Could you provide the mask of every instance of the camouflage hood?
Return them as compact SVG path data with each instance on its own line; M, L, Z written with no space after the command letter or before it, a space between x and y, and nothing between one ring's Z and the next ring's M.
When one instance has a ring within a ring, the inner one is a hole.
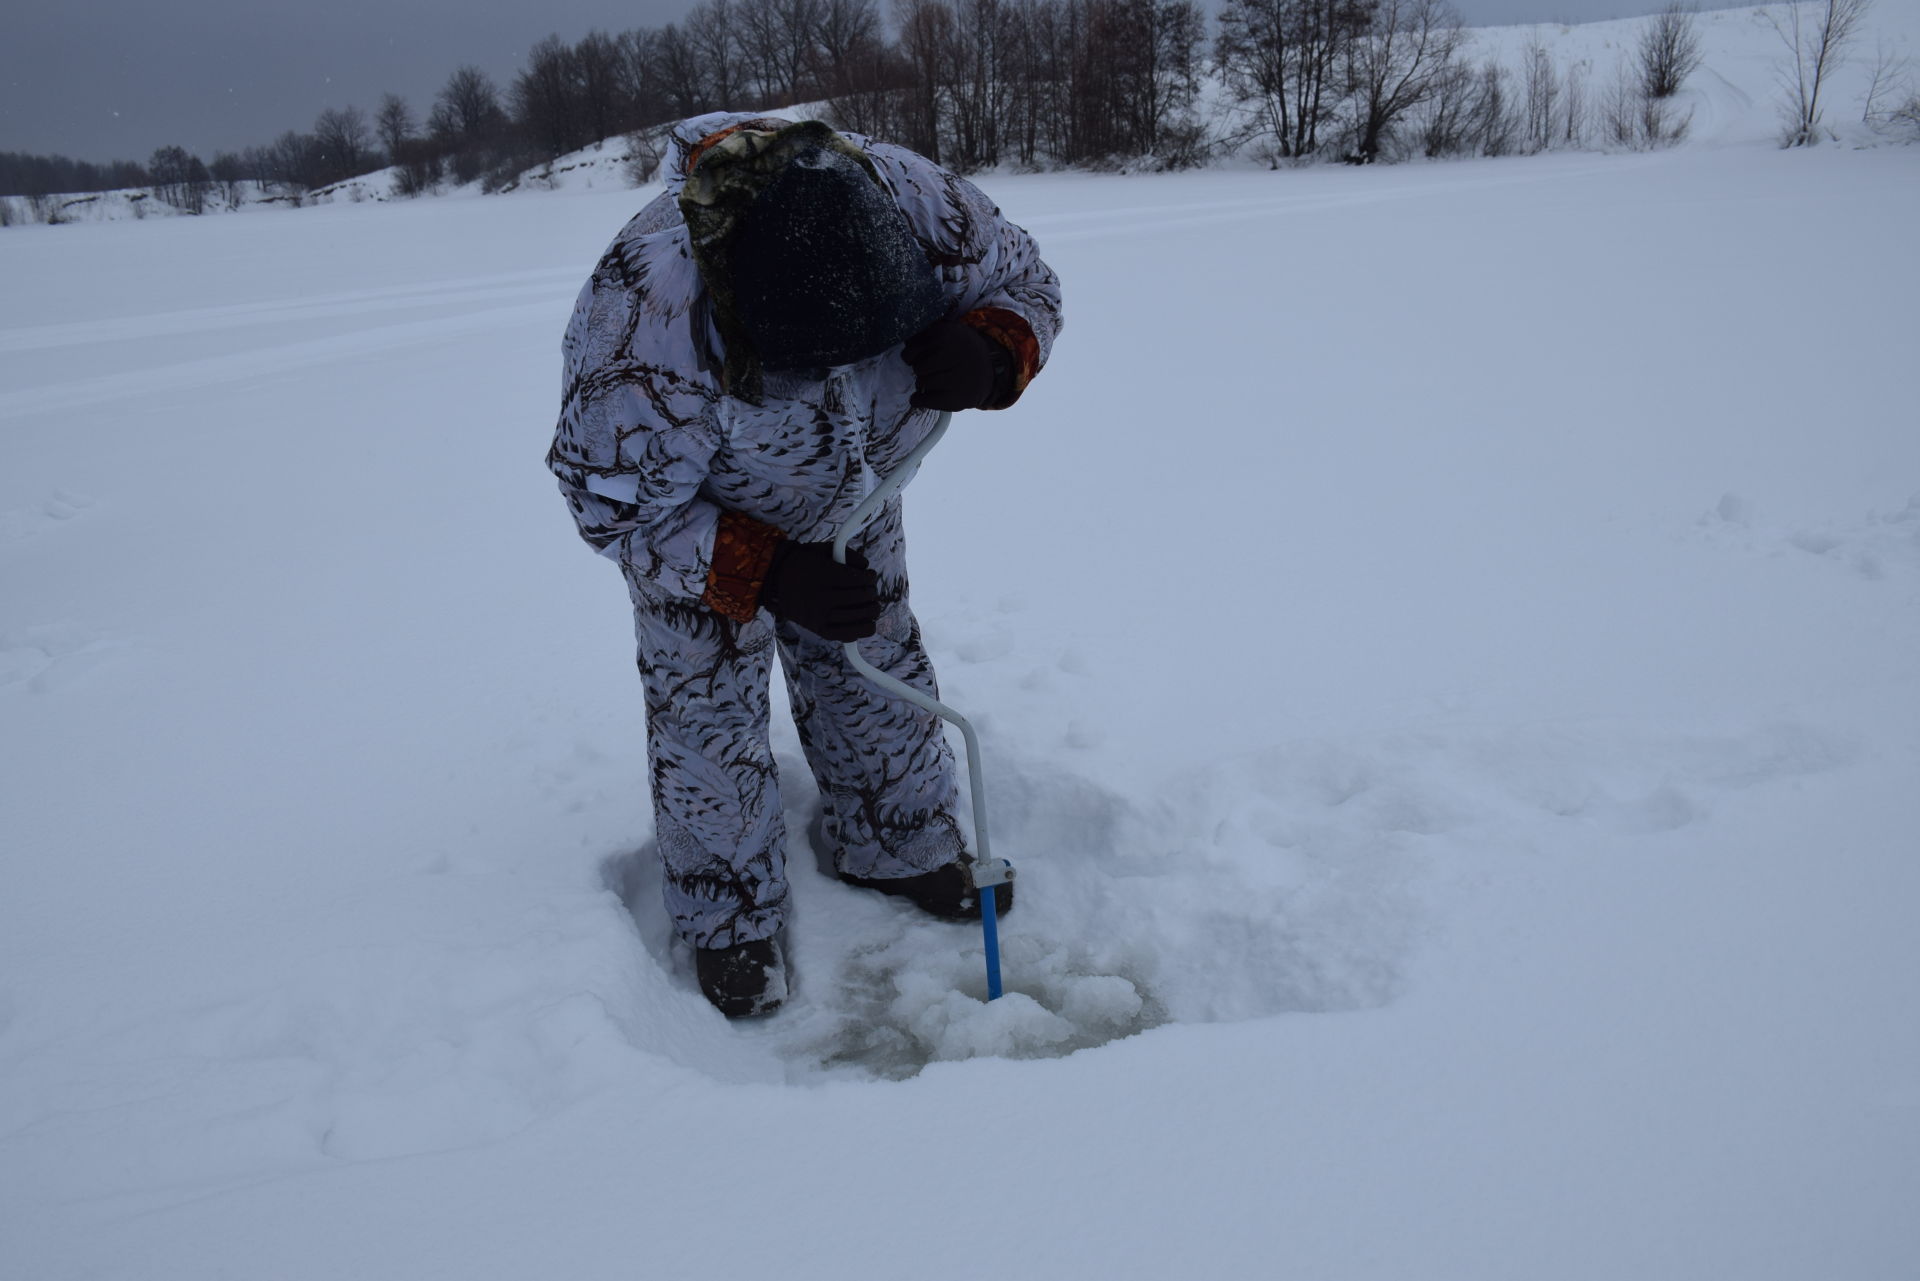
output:
M885 351L939 318L947 308L938 277L873 162L863 149L818 120L795 123L764 117L709 116L688 121L676 132L672 160L679 163L677 201L689 234L690 249L707 291L713 322L725 348L724 377L729 394L757 405L762 400L762 370L821 369L858 362ZM690 134L710 124L719 126L696 140Z

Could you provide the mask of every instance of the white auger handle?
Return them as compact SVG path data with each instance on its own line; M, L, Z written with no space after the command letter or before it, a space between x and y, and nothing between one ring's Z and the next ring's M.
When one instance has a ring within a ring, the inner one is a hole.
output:
M922 708L958 727L965 742L977 859L973 871L976 887L987 887L1011 879L1011 866L992 858L987 820L986 796L977 735L968 721L959 712L869 664L860 653L857 642L846 642L843 647L851 665L882 690ZM943 436L951 422L952 413L943 411L925 439L908 454L899 467L876 486L838 529L833 546L834 561L845 564L847 543L914 474L920 463Z

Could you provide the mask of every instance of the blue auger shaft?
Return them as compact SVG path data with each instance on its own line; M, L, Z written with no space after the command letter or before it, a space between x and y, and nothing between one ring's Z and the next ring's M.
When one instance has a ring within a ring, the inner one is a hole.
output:
M988 1001L994 1000L1002 996L1002 986L997 928L997 886L989 886L979 890L987 975Z
M985 788L977 735L968 721L955 710L869 664L860 653L857 642L848 642L842 647L850 664L880 689L935 714L960 729L965 744L976 851L976 873L985 870L990 880L1003 880L991 856ZM881 480L837 530L833 548L835 561L845 563L847 544L881 507L912 477L923 458L943 436L951 422L950 412L942 412L931 430L892 473ZM981 897L981 914L990 1000L1002 995L997 926L997 889L992 882L975 890Z

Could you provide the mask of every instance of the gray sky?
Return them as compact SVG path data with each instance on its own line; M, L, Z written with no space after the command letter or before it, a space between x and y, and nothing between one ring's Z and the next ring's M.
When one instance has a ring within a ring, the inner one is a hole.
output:
M595 27L613 31L676 20L693 0L549 0L540 6L452 0L336 0L291 6L247 0L21 0L0 21L0 151L61 154L87 160L145 160L157 147L177 143L209 160L214 152L267 143L287 129L308 129L321 109L357 105L370 115L385 92L399 92L423 118L434 94L454 68L469 61L483 68L505 89L528 47L551 32L573 40ZM1454 0L1471 24L1590 20L1653 11L1662 0Z

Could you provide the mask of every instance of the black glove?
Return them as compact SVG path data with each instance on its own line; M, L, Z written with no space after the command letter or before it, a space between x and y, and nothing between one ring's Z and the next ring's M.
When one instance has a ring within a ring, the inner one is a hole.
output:
M860 551L849 547L845 565L833 560L831 542L801 543L783 539L777 546L763 585L760 603L775 616L831 641L854 641L874 634L881 609L877 577Z
M909 403L915 408L956 411L1004 403L1013 391L1013 356L1002 345L957 317L946 317L904 342L902 357L915 372L917 388Z

